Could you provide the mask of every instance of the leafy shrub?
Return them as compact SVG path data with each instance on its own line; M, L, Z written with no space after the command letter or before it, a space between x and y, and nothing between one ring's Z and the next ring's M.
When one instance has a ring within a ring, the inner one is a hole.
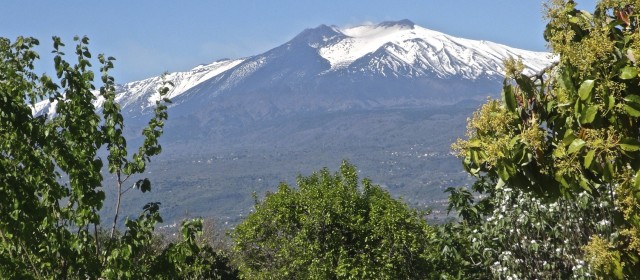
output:
M256 202L255 209L233 232L234 250L241 276L252 279L424 279L432 269L427 259L431 253L428 241L434 232L426 223L421 213L410 209L403 203L392 198L388 192L366 180L359 186L356 168L345 161L336 174L332 174L326 169L307 177L299 177L297 190L281 183L277 192L267 195L263 201Z

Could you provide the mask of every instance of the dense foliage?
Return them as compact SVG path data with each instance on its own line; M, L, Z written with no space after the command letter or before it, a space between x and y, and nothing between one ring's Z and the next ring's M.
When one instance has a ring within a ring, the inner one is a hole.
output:
M636 1L601 1L593 14L575 9L575 2L557 0L548 4L549 23L544 35L559 61L546 72L528 76L522 73L524 67L515 60L506 64L508 78L504 81L503 102L490 100L469 121L469 138L454 145L463 158L467 171L488 183L480 189L493 210L484 213L488 217L477 230L482 234L480 246L491 253L483 255L491 263L491 271L495 277L544 278L578 278L631 279L640 274L640 118L640 79L636 57L640 57L640 33L638 17L634 10L640 3Z
M40 56L32 49L39 43L36 39L19 37L14 42L0 37L0 279L93 279L104 277L109 279L130 278L140 279L150 275L173 278L216 276L220 269L229 271L224 258L193 240L201 227L201 222L197 220L185 223L182 228L184 240L158 253L151 250L155 224L162 221L158 211L160 202L146 203L141 214L135 219L126 219L124 232L118 235L116 228L119 221L121 196L131 189L139 189L143 192L151 191L150 179L144 178L125 184L144 173L150 158L160 153L161 149L158 140L167 116L166 99L160 98L154 113L143 133L144 142L130 158L123 132L124 124L119 105L115 101L114 79L107 73L113 66L113 58L99 55L102 86L97 91L93 83L94 76L87 38L76 38L75 56L77 60L73 65L64 59L63 44L59 38L53 37L55 78L33 73L34 63ZM113 188L117 204L111 225L98 215L105 200L105 188ZM55 116L33 116L32 109L36 102L46 99L57 105ZM103 163L108 171L116 178L115 185L103 185ZM93 104L97 100L103 103L102 110L97 112ZM160 97L169 90L166 86L158 90ZM101 150L108 154L106 160L98 156Z
M366 180L359 186L356 168L348 163L343 163L338 173L332 174L326 169L307 177L298 177L298 188L294 189L285 184L280 185L279 189L255 205L255 211L235 229L233 236L235 245L234 250L238 258L238 267L242 276L249 279L424 279L432 269L428 260L431 253L428 242L434 231L428 226L420 213L410 209L403 203L392 198L386 191Z

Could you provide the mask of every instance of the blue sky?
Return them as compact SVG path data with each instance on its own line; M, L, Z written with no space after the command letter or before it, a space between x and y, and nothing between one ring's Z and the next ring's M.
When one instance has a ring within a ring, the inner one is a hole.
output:
M398 0L394 1L368 0L326 0L322 1L278 0L269 1L259 0L184 0L180 1L146 0L129 1L121 0L104 1L72 0L62 1L2 0L0 22L0 36L12 39L20 35L37 37L41 42L40 54L46 60L51 49L51 36L58 35L70 46L74 35L87 35L91 40L90 49L94 54L101 53L116 57L116 67L112 73L118 83L122 83L161 74L165 71L182 71L223 58L236 58L257 54L286 42L302 30L324 24L342 27L381 21L408 19L423 27L470 39L482 39L525 49L540 51L546 50L542 34L545 24L542 14L544 0ZM593 10L595 0L578 0L579 8ZM39 65L43 71L49 72L46 65Z

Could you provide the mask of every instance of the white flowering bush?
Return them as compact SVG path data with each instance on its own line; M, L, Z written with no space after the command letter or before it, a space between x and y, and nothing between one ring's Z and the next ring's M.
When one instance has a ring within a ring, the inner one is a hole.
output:
M592 270L585 262L582 247L586 245L592 235L609 236L612 231L610 219L612 218L606 207L611 202L604 198L599 201L584 193L580 193L577 200L560 199L550 202L520 191L505 187L495 192L495 207L478 231L483 234L472 238L473 246L483 249L484 255L491 263L491 273L497 279L591 279L594 275Z

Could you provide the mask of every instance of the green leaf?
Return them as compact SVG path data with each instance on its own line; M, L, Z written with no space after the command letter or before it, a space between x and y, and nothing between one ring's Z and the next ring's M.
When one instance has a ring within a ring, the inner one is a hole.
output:
M587 124L593 122L597 114L598 110L597 106L588 106L584 108L583 109L580 116L580 122L583 124Z
M502 180L506 182L510 177L511 176L509 170L509 169L506 164L502 163L504 164L498 166L497 172L499 176Z
M624 99L625 101L633 103L640 104L640 96L632 94L630 94L624 97Z
M556 172L554 175L554 179L562 185L563 187L568 188L571 186L567 183L567 180L563 177L561 172Z
M477 151L473 150L471 150L470 153L471 162L475 165L473 166L479 166L479 162L477 154Z
M142 183L141 188L140 188L143 193L151 190L151 184L149 179L147 178L145 178Z
M563 138L562 141L562 142L565 146L571 144L577 137L571 129L568 129L565 133Z
M580 18L572 16L569 17L569 22L571 23L578 24L580 22Z
M595 150L590 150L586 155L584 159L584 167L588 169L591 165L595 155Z
M587 105L579 99L575 101L574 106L574 112L576 112L576 117L580 116L583 111Z
M616 174L614 167L612 163L613 160L610 158L608 157L604 160L605 166L603 174L604 175L606 180L612 180L614 175Z
M607 108L607 110L612 110L614 108L615 104L615 97L613 95L607 94L604 101Z
M514 112L516 111L516 105L517 107L515 96L513 89L513 87L505 81L503 84L503 89L502 93L504 101L506 106L509 111Z
M593 192L592 191L592 189L589 185L588 181L584 176L580 176L579 186L583 188L583 189L589 193Z
M625 95L624 99L627 103L623 107L628 114L634 117L639 117L640 115L640 96L631 94L626 96Z
M626 80L634 78L638 76L638 72L636 67L632 66L627 66L623 68L622 68L620 72L620 78Z
M640 190L640 170L638 170L635 176L634 181L633 183L636 190Z
M626 138L622 140L621 140L619 144L620 148L625 151L629 151L631 152L640 150L640 143L638 140L631 138Z
M516 147L516 145L520 145L522 143L521 136L519 135L515 135L509 142L509 148L513 148L512 149Z
M561 70L559 79L561 87L565 89L572 94L575 94L575 87L572 80L571 75L572 77L571 69L567 67L565 67L561 69Z
M518 85L523 92L525 93L527 97L532 97L534 94L534 85L531 79L527 76L523 74L521 74L515 78L515 80Z
M635 106L629 105L632 104L636 105L633 103L631 103L629 104L625 104L623 107L625 111L629 115L635 117L640 117L640 106Z
M573 140L571 144L569 145L568 152L570 154L572 154L579 151L583 148L586 143L585 141L579 138L574 140Z
M151 190L151 184L149 179L147 178L145 178L137 181L134 186L135 188L139 188L143 193Z
M594 85L594 80L584 80L580 86L578 93L581 100L586 100L590 98Z

